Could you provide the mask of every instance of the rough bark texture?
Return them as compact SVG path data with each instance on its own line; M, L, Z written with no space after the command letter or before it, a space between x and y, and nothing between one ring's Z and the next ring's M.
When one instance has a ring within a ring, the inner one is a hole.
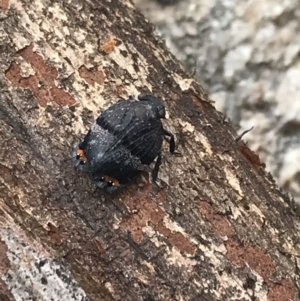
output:
M271 176L265 172L259 158L242 143L229 123L214 108L202 88L182 70L181 66L154 34L152 28L128 1L20 1L14 0L2 6L0 34L0 135L1 139L0 188L0 272L0 300L253 300L299 300L299 277L298 273L299 233L300 224L293 205L277 188ZM70 159L71 149L82 137L99 112L119 98L150 91L164 100L169 116L163 125L176 134L179 156L170 156L166 151L160 174L162 189L158 191L150 182L146 173L115 196L105 195L84 175L75 170Z
M180 0L168 6L161 6L162 0L135 0L136 4L145 14L148 19L158 27L159 32L164 38L172 53L183 62L189 72L194 72L197 79L207 87L211 99L215 101L216 108L230 118L241 133L250 128L255 128L244 137L253 151L257 151L262 159L266 164L266 169L271 172L280 187L292 194L296 201L300 204L300 164L295 163L300 161L300 77L300 6L298 0L281 1L273 0Z

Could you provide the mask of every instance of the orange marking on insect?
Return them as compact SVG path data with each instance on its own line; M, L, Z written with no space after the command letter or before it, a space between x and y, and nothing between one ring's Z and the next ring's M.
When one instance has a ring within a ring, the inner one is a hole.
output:
M103 176L106 182L112 181L110 182L112 182L114 186L119 186L120 184L118 180L112 177L105 175Z
M85 162L87 161L87 158L83 150L82 149L78 149L77 152L77 156L79 156L82 161Z

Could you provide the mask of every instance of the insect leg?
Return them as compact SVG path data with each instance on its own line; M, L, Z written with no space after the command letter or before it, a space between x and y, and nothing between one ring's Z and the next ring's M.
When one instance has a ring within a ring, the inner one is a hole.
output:
M154 182L155 182L158 176L159 167L160 167L162 159L161 157L161 153L159 153L157 157L157 158L154 169L153 168L152 174L152 178Z
M174 135L170 132L164 129L164 135L170 137L170 142L169 140L170 148L170 152L173 153L174 153L175 149L175 142Z

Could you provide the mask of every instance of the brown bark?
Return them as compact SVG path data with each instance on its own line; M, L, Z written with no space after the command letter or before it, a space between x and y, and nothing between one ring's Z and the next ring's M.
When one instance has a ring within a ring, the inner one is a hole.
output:
M299 219L291 201L279 191L271 176L264 169L258 157L247 148L237 136L231 125L216 111L202 88L182 70L181 66L154 34L152 28L128 1L37 1L13 0L0 14L1 29L0 58L0 121L1 153L0 174L0 242L1 300L146 300L299 300L298 250L299 246ZM142 92L150 92L163 99L169 114L164 126L175 133L180 156L171 156L165 152L160 174L162 189L158 191L150 182L146 173L115 196L104 194L84 175L74 169L70 157L71 149L83 136L99 112L122 96L136 95Z

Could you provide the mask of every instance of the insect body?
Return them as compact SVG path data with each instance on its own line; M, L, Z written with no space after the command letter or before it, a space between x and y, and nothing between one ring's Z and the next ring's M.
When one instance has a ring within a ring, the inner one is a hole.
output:
M152 175L154 182L157 178L160 164L161 164L161 150L164 136L170 136L170 152L175 152L175 143L173 134L164 129L160 119L165 118L165 109L163 104L159 99L152 95L142 94L138 96L139 101L131 97L127 100L121 100L104 111L96 120L82 142L77 145L73 151L72 157L75 165L80 169L84 171L89 172L98 187L113 191L127 183L142 170L143 165L149 165L157 158Z

